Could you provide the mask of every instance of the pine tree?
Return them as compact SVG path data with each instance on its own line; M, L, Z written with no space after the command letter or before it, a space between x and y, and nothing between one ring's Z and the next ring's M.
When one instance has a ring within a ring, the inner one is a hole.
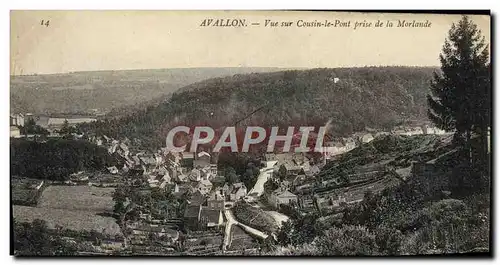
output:
M455 131L454 141L463 149L462 157L467 164L474 163L473 157L483 161L487 158L487 132L490 126L491 103L490 98L490 77L489 48L479 29L466 15L457 24L453 23L440 55L441 73L435 73L431 82L431 93L427 97L429 106L428 113L429 118L437 127L449 131ZM473 149L472 139L474 135L480 135L480 144L477 150Z
M451 27L439 58L441 62L441 73L435 73L431 85L431 93L426 97L429 105L428 114L429 118L437 127L449 131L455 131L454 141L461 149L460 157L461 166L467 171L460 173L459 186L463 186L465 178L470 178L467 182L477 187L479 174L489 174L488 165L488 132L491 122L491 96L489 50L484 38L477 26L467 16L463 16L459 22Z

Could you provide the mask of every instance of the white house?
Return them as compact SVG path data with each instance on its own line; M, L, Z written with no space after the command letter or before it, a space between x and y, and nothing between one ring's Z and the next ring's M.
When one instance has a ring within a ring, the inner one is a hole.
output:
M12 114L10 117L10 125L13 126L24 126L25 120L24 115L22 114Z
M247 195L247 189L244 183L240 182L238 183L233 183L231 186L229 191L228 192L228 196L230 201L235 201L239 200L243 197Z
M367 133L369 134L365 134L360 138L362 139L360 139L362 143L368 143L370 142L375 138L371 135L373 134Z
M209 180L203 179L202 180L201 179L197 185L196 184L196 189L200 191L204 195L209 193L211 190L213 186L213 185Z
M14 126L10 126L10 137L19 138L21 136L20 129L18 127Z
M296 203L298 198L297 195L294 194L289 191L282 188L279 188L274 191L273 191L269 197L269 201L271 205L272 205L276 208L283 204L288 205L294 202Z

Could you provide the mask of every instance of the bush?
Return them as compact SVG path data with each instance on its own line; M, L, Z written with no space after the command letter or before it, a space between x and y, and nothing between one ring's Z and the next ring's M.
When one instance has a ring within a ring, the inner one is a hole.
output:
M326 231L323 236L318 237L315 241L317 247L320 255L324 255L329 256L334 255L357 256L368 256L379 255L378 248L376 241L376 236L363 226L356 226L348 225L340 228L332 228Z
M399 230L392 228L380 227L375 230L375 234L376 242L378 246L378 251L383 255L399 255L401 252L401 242L403 238L403 234Z
M457 253L470 252L476 249L489 249L489 213L482 213L472 214L471 210L462 200L446 199L437 202L421 210L419 214L420 220L426 220L426 222L421 221L423 227L410 235L404 243L403 250L406 254L426 254Z

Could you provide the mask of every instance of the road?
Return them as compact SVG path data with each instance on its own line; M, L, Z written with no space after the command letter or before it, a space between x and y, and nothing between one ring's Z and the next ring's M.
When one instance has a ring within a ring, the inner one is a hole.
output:
M225 218L226 216L227 221L225 229L225 234L224 239L223 250L227 250L230 246L231 240L231 229L233 225L238 223L235 219L230 209L225 209L224 212Z
M254 186L248 194L252 194L253 200L251 201L258 201L258 199L264 192L264 186L270 177L274 169L275 162L267 162L266 167L262 169L260 169L260 173L256 182ZM281 227L283 222L288 221L289 217L276 211L264 211L272 216L275 220L278 226ZM262 208L259 203L255 207Z
M260 169L260 173L256 182L253 188L248 193L255 197L259 197L263 194L264 190L264 185L267 181L271 175L273 171L273 167L268 164L266 168Z
M250 227L239 222L235 219L233 214L230 209L225 209L224 214L227 220L225 232L224 243L224 247L225 251L228 247L229 249L230 243L231 229L232 225L236 225L240 226L243 230L251 234L260 238L264 239L268 237L268 235L256 229Z

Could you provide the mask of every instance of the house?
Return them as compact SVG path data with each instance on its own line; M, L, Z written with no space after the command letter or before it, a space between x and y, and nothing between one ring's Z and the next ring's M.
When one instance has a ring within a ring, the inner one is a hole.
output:
M208 194L211 190L213 186L213 185L209 180L203 179L200 181L199 181L195 188L203 194Z
M151 188L158 187L160 184L159 180L154 175L150 175L147 180L149 185Z
M196 159L194 161L194 167L197 168L201 168L210 167L211 157L212 156L208 153L204 151L202 151L196 155Z
M17 138L21 137L20 129L18 127L14 126L10 126L10 137Z
M368 133L363 135L362 135L360 139L361 142L364 143L368 143L370 142L375 138L371 135L373 134Z
M224 220L223 215L221 210L213 210L206 207L202 207L200 214L199 224L202 229L215 229L220 227L224 224Z
M346 152L346 147L342 142L336 141L330 141L325 144L325 155L327 158L328 159L333 156L335 156Z
M194 181L198 182L201 181L202 177L202 173L201 170L197 169L193 169L189 174L188 178L189 178L190 181Z
M291 183L291 184L295 185L299 185L304 182L307 178L306 174L300 174L296 176Z
M140 156L139 158L142 165L149 166L156 166L156 160L154 156L149 154L148 155Z
M130 153L129 149L127 145L123 143L120 143L117 147L116 151L120 156L124 157L128 157L129 153Z
M112 139L109 137L105 135L102 136L106 142L107 143L111 142Z
M165 188L168 192L175 193L179 193L179 185L176 183L170 183L165 186Z
M159 153L154 153L155 163L156 161L156 166L158 167L164 163L165 162L162 155Z
M214 177L218 175L218 171L217 164L210 164L209 169L209 173L212 174L210 175Z
M269 168L273 167L279 162L275 154L271 153L267 153L266 155L265 153L264 159L262 161L263 166L267 168Z
M285 160L281 165L279 169L279 173L280 171L281 175L288 176L295 176L301 173L303 173L303 171L302 167L293 160Z
M166 185L170 187L172 192L175 197L179 198L184 197L182 196L188 192L189 192L192 194L197 191L190 185L192 184L188 183L183 183L177 184L177 183L174 185Z
M239 200L243 197L247 195L247 189L244 183L240 182L238 183L234 183L230 186L230 190L226 193L229 201L235 201Z
M167 189L168 184L172 183L171 182L169 176L168 179L164 179L167 177L164 176L161 180L161 185L160 183L159 188L166 191Z
M312 166L311 166L309 171L305 173L307 177L311 177L317 175L321 171L318 165L314 165Z
M191 230L198 230L199 228L199 223L200 215L202 207L201 205L190 205L186 207L183 218L185 227Z
M193 168L194 166L194 154L189 152L183 152L181 156L181 158L180 163L181 167L188 168Z
M25 118L23 114L11 114L10 117L10 125L13 126L24 126L25 120Z
M108 148L108 152L109 154L113 154L115 153L118 146L118 144L116 143L112 143Z
M113 174L117 174L119 172L117 168L115 167L117 166L111 166L113 167L109 167L106 169L110 172L109 173Z
M294 194L287 190L282 188L278 188L270 194L269 199L269 203L272 205L276 208L283 204L288 205L292 203L297 203L297 199L298 199L297 195Z
M195 191L191 196L190 200L189 201L189 205L201 205L205 204L206 198L206 196L199 191Z
M345 146L345 150L343 151L348 152L354 149L357 145L356 146L356 141L352 138L343 138L343 142Z
M207 200L207 206L209 209L218 210L223 210L224 208L225 201L223 189L222 188L218 188L212 192Z
M169 175L170 178L170 173L168 168L163 165L159 167L156 171L157 174L162 176Z
M189 179L187 175L181 173L177 175L174 179L178 180L177 181L182 183L183 182L187 182Z
M181 155L180 153L167 151L167 149L166 148L162 148L163 156L164 161L168 162L169 165L173 167L180 167Z
M102 146L103 144L103 140L99 137L95 137L92 142L93 142L98 146Z

